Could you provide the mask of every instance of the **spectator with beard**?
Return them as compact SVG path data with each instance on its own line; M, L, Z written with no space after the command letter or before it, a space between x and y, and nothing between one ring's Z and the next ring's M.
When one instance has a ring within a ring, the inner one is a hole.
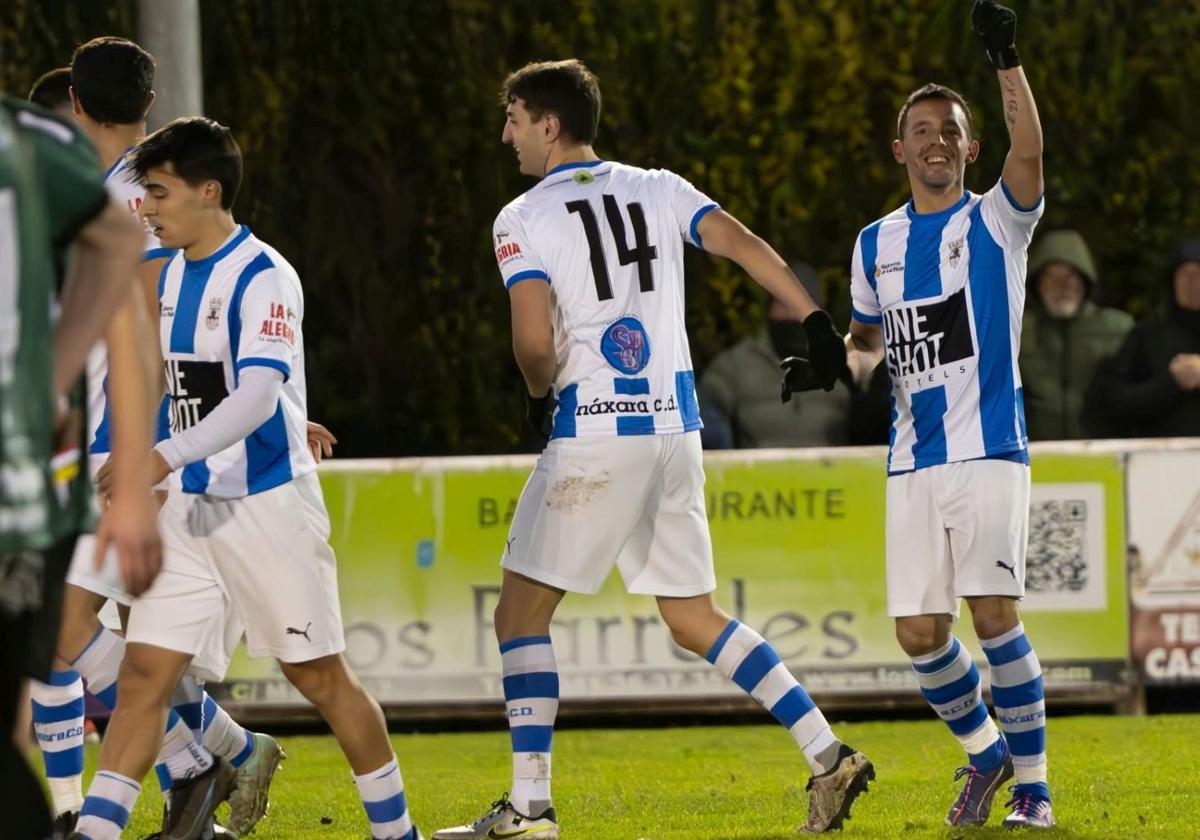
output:
M1132 328L1134 319L1120 310L1101 306L1096 302L1097 272L1091 251L1080 233L1069 230L1054 230L1043 235L1031 255L1028 277L1028 293L1019 359L1025 405L1028 435L1031 440L1063 440L1111 436L1113 430L1102 414L1083 412L1085 395L1098 370L1104 370Z
M807 340L802 324L780 301L772 299L768 307L767 322L757 333L747 336L715 357L699 381L698 398L706 427L702 434L706 448L742 448L832 446L848 444L848 419L851 397L847 389L838 386L829 392L814 390L795 394L787 404L780 401L780 360L788 356L807 356ZM822 297L815 272L808 264L797 264L792 269L817 305L822 305Z
M1167 301L1162 310L1141 320L1127 336L1111 366L1100 371L1090 397L1089 412L1112 416L1125 436L1146 437L1200 436L1200 235L1183 240L1172 252L1167 267Z

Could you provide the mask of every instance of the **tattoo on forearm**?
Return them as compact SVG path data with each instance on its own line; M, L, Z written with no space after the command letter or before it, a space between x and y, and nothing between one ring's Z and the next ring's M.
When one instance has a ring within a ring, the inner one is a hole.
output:
M1019 114L1017 85L1013 79L1005 77L1002 81L1002 86L1004 90L1005 109L1005 117L1008 128L1011 131L1015 125Z

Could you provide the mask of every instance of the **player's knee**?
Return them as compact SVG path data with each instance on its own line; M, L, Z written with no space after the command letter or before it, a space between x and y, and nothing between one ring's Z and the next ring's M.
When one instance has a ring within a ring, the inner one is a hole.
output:
M141 707L165 708L169 703L175 683L155 657L136 650L127 649L118 673L117 694L118 703L126 707L134 706Z
M901 620L896 622L896 638L902 649L911 657L927 654L937 650L948 641L948 632L944 631L937 623L928 621L905 621Z
M352 676L339 656L330 656L302 663L279 663L285 676L305 698L319 708L332 703L341 690L356 684Z
M978 639L992 639L1002 635L1017 626L1020 620L1016 600L1007 598L990 597L986 598L969 599L973 625Z

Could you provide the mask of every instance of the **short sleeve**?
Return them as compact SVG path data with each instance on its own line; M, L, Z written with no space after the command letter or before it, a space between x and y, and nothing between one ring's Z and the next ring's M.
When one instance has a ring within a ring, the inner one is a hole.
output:
M852 318L862 323L871 324L880 324L882 320L876 288L873 280L875 268L875 259L869 244L876 241L871 237L877 233L877 228L872 227L860 233L854 247L851 265L851 282ZM864 246L864 238L868 239L868 243Z
M108 195L93 147L78 130L53 116L29 110L19 110L14 119L35 149L40 184L45 198L55 245L61 248L73 240L79 229L101 212L108 200Z
M1044 196L1038 198L1036 204L1031 207L1024 207L1019 204L1001 179L981 197L981 212L989 230L998 243L1004 247L1027 247L1032 239L1033 232L1044 211L1045 205Z
M505 288L510 289L518 283L533 279L550 282L550 278L542 262L528 237L520 214L511 207L506 207L496 218L493 228L493 243L496 259Z
M698 224L707 213L720 208L718 204L693 186L689 181L670 171L662 170L665 180L668 203L672 210L681 235L685 241L699 248L704 248L698 231Z
M301 328L302 314L302 302L297 285L275 268L269 268L255 275L246 288L240 303L241 330L237 350L237 371L253 366L264 366L279 370L287 380L290 376Z

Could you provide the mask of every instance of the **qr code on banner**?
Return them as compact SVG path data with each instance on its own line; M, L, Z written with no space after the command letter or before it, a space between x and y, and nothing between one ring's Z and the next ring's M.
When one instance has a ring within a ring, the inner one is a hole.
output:
M1088 503L1081 499L1048 499L1032 502L1030 510L1030 530L1026 566L1026 587L1029 592L1048 593L1081 592L1088 588L1090 565L1088 555Z

